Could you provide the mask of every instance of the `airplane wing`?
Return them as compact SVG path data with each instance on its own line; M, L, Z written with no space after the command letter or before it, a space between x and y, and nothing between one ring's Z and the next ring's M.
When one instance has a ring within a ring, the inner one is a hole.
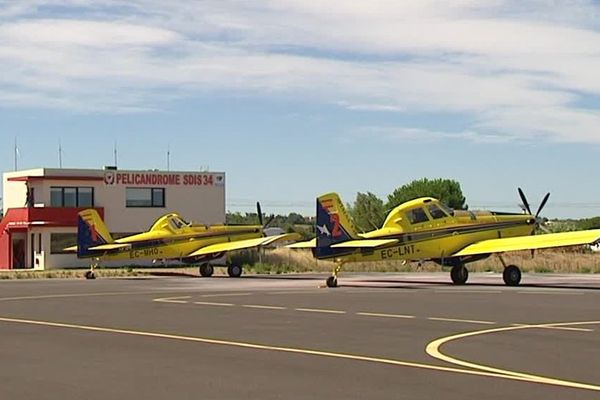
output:
M71 246L63 249L64 252L77 252L78 248L78 247L76 244L75 246Z
M132 245L130 244L126 244L113 243L109 244L105 244L92 247L88 248L88 250L98 251L107 250L112 250L129 247ZM74 246L68 247L63 249L64 252L77 252L78 248L77 244L76 246Z
M296 249L305 248L315 248L316 246L316 238L314 238L309 241L306 241L294 243L286 246L288 248Z
M386 245L390 245L400 242L396 239L361 239L357 240L351 240L331 245L331 248L373 248L380 247Z
M360 239L358 240L351 240L336 244L332 245L331 244L331 248L374 248L386 245L391 245L396 243L399 241L396 239ZM316 238L309 241L300 242L292 244L285 246L288 248L296 249L307 248L316 248Z
M120 243L122 244L116 243L113 243L109 244L105 244L92 247L91 246L88 250L98 251L99 250L114 250L124 248L131 247L131 243Z
M451 256L464 256L514 251L539 249L568 246L579 245L592 244L600 240L600 228L594 230L578 231L570 232L546 234L531 236L524 236L484 240L467 246L458 252Z
M227 242L210 245L201 248L187 255L187 257L192 257L216 253L225 252L250 248L272 244L279 241L297 240L301 236L296 233L289 233L278 235L265 237Z

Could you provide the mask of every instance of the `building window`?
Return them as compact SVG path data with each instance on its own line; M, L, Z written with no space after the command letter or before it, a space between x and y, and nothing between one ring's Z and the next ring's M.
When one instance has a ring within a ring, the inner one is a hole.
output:
M126 207L155 207L160 208L165 207L165 188L126 188Z
M94 187L51 187L51 207L72 207L85 208L94 207Z
M73 246L77 245L77 233L51 233L50 240L51 245L50 252L52 254L68 254L68 252L65 252L64 249Z

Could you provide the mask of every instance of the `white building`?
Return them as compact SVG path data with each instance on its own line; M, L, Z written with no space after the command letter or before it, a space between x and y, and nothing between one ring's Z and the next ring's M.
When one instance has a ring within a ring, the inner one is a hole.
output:
M206 224L225 223L225 172L126 171L108 167L102 170L80 169L53 169L43 168L3 173L3 207L4 217L0 223L0 269L20 269L24 268L47 269L90 265L88 260L78 260L75 254L64 253L63 248L76 244L77 213L84 208L95 208L104 219L106 224L115 237L147 230L158 217L169 212L178 212L185 220Z

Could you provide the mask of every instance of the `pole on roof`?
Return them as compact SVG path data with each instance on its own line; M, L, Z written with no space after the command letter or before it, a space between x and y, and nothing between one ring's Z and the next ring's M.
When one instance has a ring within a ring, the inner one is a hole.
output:
M59 168L62 168L62 150L61 141L59 137L58 155L59 164Z
M14 170L17 171L18 169L18 159L19 153L17 141L17 137L15 135L14 144Z
M167 153L167 171L170 171L170 144L168 144Z
M114 147L113 151L114 155L114 166L117 167L118 163L117 143L117 142L115 139L114 143Z

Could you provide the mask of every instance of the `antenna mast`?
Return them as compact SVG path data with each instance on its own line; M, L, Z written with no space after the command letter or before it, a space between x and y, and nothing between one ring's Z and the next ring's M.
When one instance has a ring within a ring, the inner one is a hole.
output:
M113 152L114 154L114 166L117 167L118 163L118 157L117 146L117 142L115 139Z
M17 171L18 169L18 159L19 153L17 141L17 137L15 135L14 144L14 170Z
M61 141L59 137L58 155L59 164L59 168L62 168L62 150Z
M167 150L167 171L170 171L170 145L169 143Z

